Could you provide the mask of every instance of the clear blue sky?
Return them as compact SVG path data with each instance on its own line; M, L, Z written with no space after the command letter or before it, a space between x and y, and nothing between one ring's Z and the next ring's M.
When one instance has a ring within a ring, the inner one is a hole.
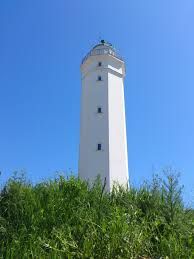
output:
M5 181L15 170L25 170L32 181L36 182L46 178L54 176L56 171L77 172L78 149L79 143L80 85L80 63L82 58L97 41L100 37L111 42L125 59L127 71L125 86L128 146L130 176L133 183L139 185L144 179L150 179L153 173L159 171L167 166L171 166L181 172L181 181L185 186L184 198L188 203L192 202L194 195L194 0L161 0L135 1L123 0L119 1L107 0L90 1L38 0L29 1L23 0L0 0L0 160L1 182Z

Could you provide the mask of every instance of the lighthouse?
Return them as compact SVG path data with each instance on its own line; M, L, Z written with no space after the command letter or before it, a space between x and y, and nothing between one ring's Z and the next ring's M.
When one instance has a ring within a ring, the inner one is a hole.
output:
M79 177L92 183L93 183L98 176L100 176L101 181L106 184L106 190L110 191L114 185L118 184L127 187L128 185L128 159L127 148L126 125L125 111L124 90L125 64L123 60L118 54L114 47L109 43L103 40L101 40L97 45L92 48L82 61L81 66L81 81L82 85L81 94L81 106L80 129L79 165L78 167Z

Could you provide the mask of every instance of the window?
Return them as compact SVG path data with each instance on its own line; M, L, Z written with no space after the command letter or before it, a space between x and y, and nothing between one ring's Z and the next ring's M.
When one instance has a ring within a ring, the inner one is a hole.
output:
M100 76L99 75L97 81L102 81L102 77Z
M98 151L102 150L102 144L98 143L97 148Z
M101 67L102 66L102 62L98 62L98 66Z
M97 113L102 113L102 108L100 107L97 108Z

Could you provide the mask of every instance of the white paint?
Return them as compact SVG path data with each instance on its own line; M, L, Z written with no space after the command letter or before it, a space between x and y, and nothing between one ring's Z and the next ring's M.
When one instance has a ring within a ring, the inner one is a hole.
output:
M106 177L106 189L110 191L114 183L117 183L121 185L128 186L128 160L127 151L126 128L125 116L124 93L124 86L123 81L125 74L125 67L124 63L120 57L119 58L111 45L106 43L101 43L94 47L84 59L81 66L82 84L81 109L80 141L79 160L79 177L93 182L99 174L103 182ZM102 114L97 113L98 106L102 108ZM98 151L97 148L98 144L102 144L102 150ZM98 76L102 76L102 81L97 81ZM103 66L97 66L100 61Z

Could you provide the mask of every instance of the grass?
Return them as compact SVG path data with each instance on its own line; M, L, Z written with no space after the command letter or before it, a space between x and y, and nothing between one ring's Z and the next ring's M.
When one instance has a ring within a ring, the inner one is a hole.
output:
M179 185L177 177L169 174L162 180L155 176L150 184L144 184L139 188L131 187L128 191L118 186L114 188L111 193L106 193L99 180L91 187L85 182L73 177L66 179L62 176L51 181L47 181L34 185L30 184L24 177L15 177L10 179L0 193L0 258L123 258L194 258L194 210L185 208L181 198L182 189Z

